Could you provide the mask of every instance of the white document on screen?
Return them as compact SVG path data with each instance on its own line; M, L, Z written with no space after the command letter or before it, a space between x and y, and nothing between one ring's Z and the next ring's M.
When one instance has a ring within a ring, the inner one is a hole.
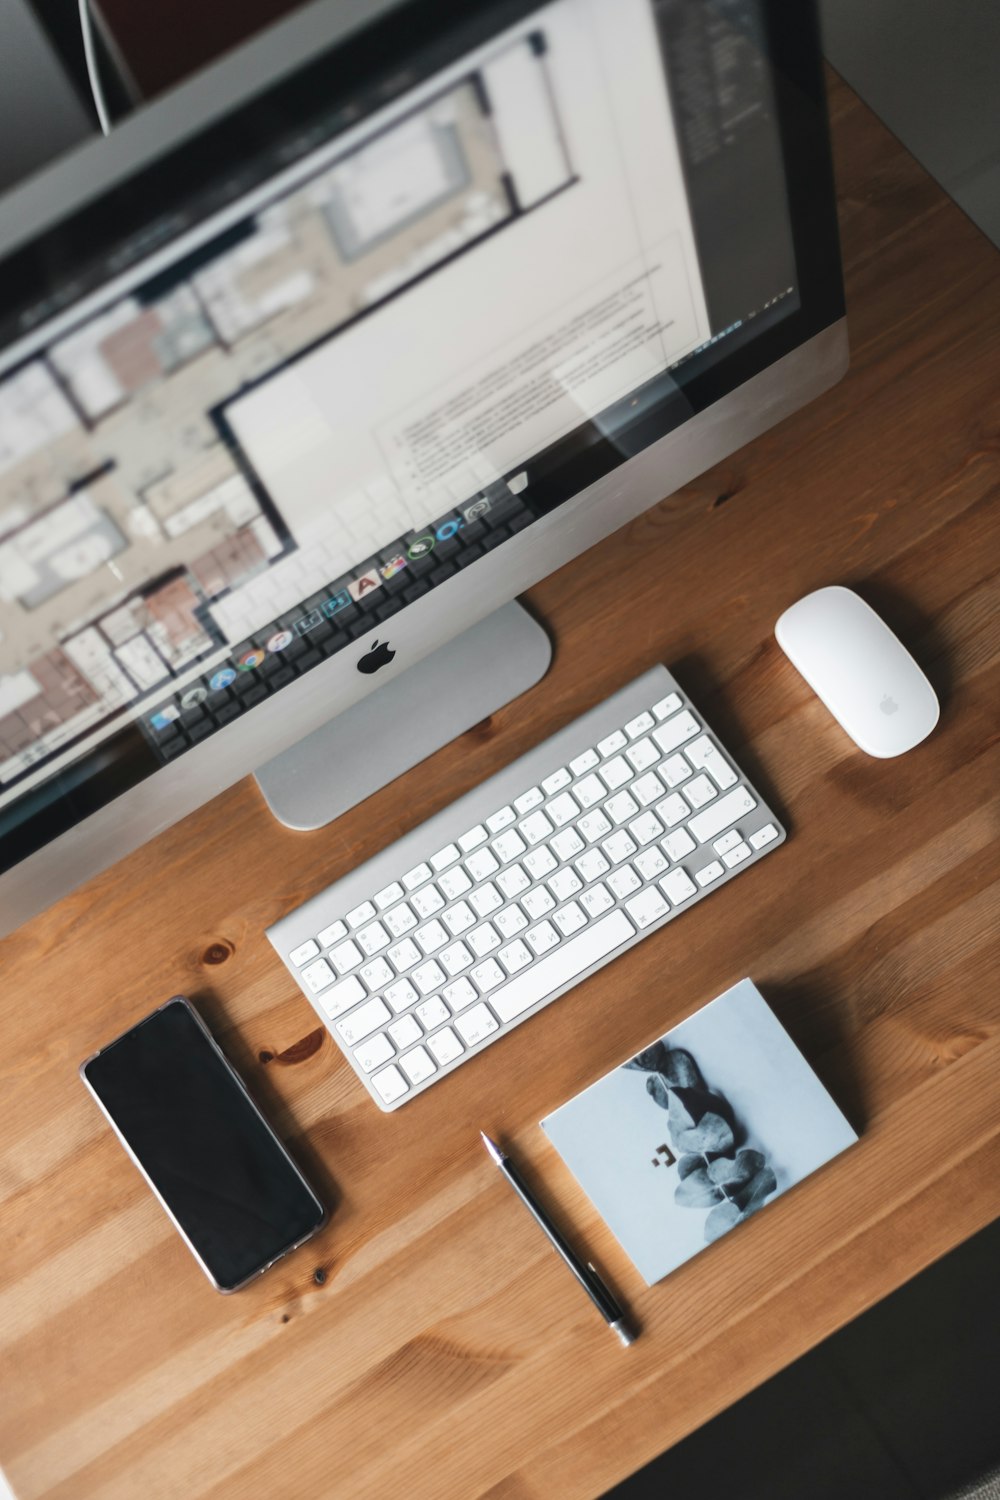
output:
M649 0L556 0L405 98L399 113L444 94L459 79L473 77L488 102L493 143L504 163L512 211L492 214L490 232L419 279L228 405L227 416L242 447L298 543L338 539L346 568L411 528L423 526L497 474L509 473L551 443L655 376L710 337L708 319L659 44ZM372 238L388 220L392 161L379 161L377 211L363 200L361 183L343 183L327 209L342 237ZM447 150L447 119L432 117L444 166L425 194L455 191L466 167ZM372 134L396 117L389 112L367 125ZM363 511L363 535L350 542ZM412 182L399 212L414 201Z

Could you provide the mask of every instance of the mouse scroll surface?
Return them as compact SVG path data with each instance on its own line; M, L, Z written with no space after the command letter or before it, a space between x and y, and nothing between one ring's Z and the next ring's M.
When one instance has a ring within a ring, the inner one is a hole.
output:
M881 618L851 589L832 585L809 594L788 608L776 623L775 634L782 649L858 747L875 758L891 758L904 753L925 739L937 723L940 708L932 686L914 659Z

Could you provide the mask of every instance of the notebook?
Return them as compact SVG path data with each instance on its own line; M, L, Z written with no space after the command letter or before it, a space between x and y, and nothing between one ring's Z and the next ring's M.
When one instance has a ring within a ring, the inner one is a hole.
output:
M545 1118L540 1125L648 1284L653 1284L854 1143L858 1137L749 978L743 980Z

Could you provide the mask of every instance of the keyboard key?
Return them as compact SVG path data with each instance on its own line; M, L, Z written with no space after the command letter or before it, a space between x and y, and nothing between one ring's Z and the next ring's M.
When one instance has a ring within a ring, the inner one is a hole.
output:
M682 754L678 753L665 760L659 768L659 774L666 784L668 788L672 790L690 778L692 774L691 766Z
M348 929L345 922L338 920L323 929L318 935L318 942L324 947L329 947L338 942L347 935Z
M575 868L584 882L589 883L599 878L607 872L610 867L608 862L599 849L589 849L575 861Z
M335 975L329 964L323 958L315 961L300 972L302 980L312 994L318 994L334 980Z
M542 781L542 788L546 796L551 796L567 787L570 783L572 778L569 771L563 766Z
M596 775L588 775L573 788L576 799L582 808L586 809L602 802L607 794L607 789L601 780Z
M423 1082L436 1071L436 1065L423 1045L414 1048L409 1052L400 1057L399 1064L407 1076L411 1084L415 1086Z
M663 784L655 774L648 773L639 779L633 782L630 788L630 792L643 808L660 799L663 793Z
M523 861L524 868L528 871L534 880L541 880L557 867L558 861L547 846L541 846L528 854Z
M653 738L665 755L670 754L688 740L698 734L700 727L692 714L686 709L663 722L653 733Z
M396 1014L408 1009L419 997L416 989L408 979L401 979L385 988L383 996Z
M447 870L438 877L437 885L448 901L454 901L472 888L472 881L461 866Z
M694 768L707 770L720 789L725 790L735 785L738 779L720 752L707 735L703 735L686 746L685 753Z
M414 937L425 955L433 954L447 943L449 939L449 933L439 920L435 919L415 931Z
M393 904L403 897L404 893L402 885L397 881L392 883L376 894L374 898L376 907L381 911Z
M620 730L616 730L600 741L597 746L597 750L602 757L607 757L615 754L626 746L628 737Z
M563 829L551 839L549 847L559 860L564 862L573 858L585 848L584 841L573 827L568 827Z
M554 914L553 921L565 937L569 937L585 925L588 919L584 911L576 900L569 902Z
M495 883L508 900L512 900L531 885L531 881L521 864L514 864L497 875Z
M470 875L477 883L487 879L499 869L499 863L490 850L483 849L477 851L465 861L465 866Z
M427 1045L441 1067L445 1066L461 1055L464 1049L454 1031L451 1027L446 1027L441 1031L429 1039Z
M373 1075L371 1082L385 1104L392 1104L408 1091L408 1085L403 1075L394 1064Z
M359 1007L346 1017L336 1023L337 1030L347 1044L353 1045L363 1040L373 1032L381 1028L392 1017L389 1008L380 997L375 997Z
M654 885L645 889L625 902L625 908L636 925L641 930L660 918L669 911L669 904Z
M531 920L536 921L554 908L556 902L544 886L537 886L523 896L521 903Z
M505 865L525 852L527 845L516 830L510 828L492 841L492 849L499 860Z
M491 881L471 893L469 902L480 917L485 917L504 904L501 896L495 885Z
M655 808L656 813L667 828L671 828L682 822L690 816L690 809L680 793L673 793Z
M431 878L433 872L428 864L422 863L403 875L402 882L408 892L414 890Z
M671 693L653 705L652 712L656 720L662 720L675 712L681 707L682 701L677 693Z
M562 944L524 973L513 979L492 997L491 1004L502 1021L506 1022L523 1013L539 1000L572 981L593 964L605 957L635 934L635 927L622 910L616 910L608 914L577 935Z
M508 827L516 821L516 815L514 809L509 805L501 808L486 820L488 830L495 835Z
M559 870L548 879L548 886L558 903L567 900L578 893L582 888L582 883L578 876L573 869L565 868Z
M495 928L489 922L485 922L471 932L468 937L468 942L478 957L484 957L500 945L501 939Z
M365 901L351 911L347 913L346 921L351 928L356 928L368 922L376 916L376 909L371 901Z
M542 955L558 944L560 940L559 934L549 920L544 920L526 933L526 939L534 951L536 955Z
M697 888L685 871L681 868L675 868L666 875L660 878L659 884L661 888L673 904L677 905L696 893Z
M766 846L778 837L778 831L774 824L768 823L750 836L750 842L754 849L760 849Z
M652 880L668 868L668 861L656 847L651 847L637 854L633 862L635 867L644 880Z
M672 861L679 861L691 853L696 847L695 842L684 828L678 828L666 836L662 841L662 846Z
M637 846L625 830L619 829L602 843L602 848L608 859L614 864L631 857L637 850Z
M745 787L740 786L726 793L690 819L688 826L691 833L698 841L703 843L715 837L757 806L756 801Z
M647 845L659 837L664 831L662 825L654 813L646 811L629 824L629 833L640 847Z
M414 893L411 897L411 904L421 920L425 920L444 907L446 901L434 884L425 886Z
M613 826L610 820L600 808L581 816L577 827L589 843L594 843L610 832Z
M447 978L441 967L433 958L412 972L411 977L423 997L443 986Z
M480 1003L463 1015L456 1018L455 1026L468 1047L472 1047L500 1028L498 1022L485 1004Z
M641 880L631 865L626 864L608 876L606 884L620 901L641 887Z
M478 999L478 993L468 977L461 977L444 989L443 995L448 1004L454 1012L459 1012L470 1004Z
M422 1026L428 1031L432 1030L444 1022L449 1020L451 1013L448 1007L440 996L433 996L416 1007L416 1014Z
M683 789L683 794L695 811L702 807L717 796L717 790L715 786L706 775L702 774L697 776L686 784Z
M727 868L733 868L740 863L749 858L752 852L750 847L746 842L742 841L723 856L723 861Z
M466 901L462 900L448 910L443 913L442 920L452 935L457 936L464 932L477 921L476 915Z
M516 812L523 816L539 806L545 798L540 786L531 788L519 797L515 798L514 805Z
M721 856L733 849L741 840L742 836L736 828L733 828L713 842L713 847L716 853Z
M473 955L463 942L456 942L441 951L439 960L450 977L454 977L470 966L473 961Z
M390 943L390 936L381 922L376 921L359 930L356 935L356 942L369 957L380 951Z
M699 886L705 887L724 873L724 866L717 860L708 864L696 873L695 878Z
M497 929L504 938L511 938L528 925L528 920L521 909L515 904L497 913L493 920Z
M354 1055L359 1064L365 1072L371 1072L393 1056L394 1048L385 1033L377 1033L355 1050Z
M647 712L642 712L623 727L629 739L634 740L654 727L655 721L652 715Z
M614 905L614 899L610 892L604 884L599 882L581 894L580 902L591 918L597 918Z
M463 853L467 854L488 840L488 831L482 824L478 824L459 838L458 842Z
M511 975L531 963L533 955L531 951L519 937L498 951L497 957Z
M494 958L489 958L472 970L472 978L481 992L489 991L502 982L505 977L503 972Z
M314 939L309 939L292 951L289 955L290 962L296 967L300 967L311 959L316 957L320 952L320 946Z
M388 959L400 974L411 968L414 964L420 961L421 952L411 938L405 938L398 944L390 948L387 955Z
M572 775L578 777L591 770L599 764L599 757L595 750L587 749L569 763Z
M400 1017L388 1026L387 1031L399 1050L410 1046L422 1036L422 1031L420 1026L413 1015L407 1014Z
M577 818L580 811L578 804L568 792L563 792L547 805L546 813L556 827L561 827Z
M332 950L329 957L338 974L342 975L349 972L363 962L364 954L353 940L347 940Z
M395 973L383 957L377 957L367 964L363 966L359 972L362 979L370 992L377 992L395 980Z
M356 975L352 976L324 993L320 998L320 1003L325 1012L332 1018L340 1016L366 997L365 989Z
M519 828L520 833L530 846L534 846L548 838L554 831L553 825L545 814L541 812L534 812L523 820Z
M633 778L633 769L622 756L617 756L602 765L599 773L610 791L615 791Z
M626 822L639 812L639 806L628 792L621 792L609 798L605 805L605 811L615 824L619 825Z
M398 938L417 925L418 919L408 904L402 904L385 913L382 920L394 938Z
M456 844L452 843L447 845L432 856L430 862L433 869L436 873L440 873L460 859L460 850Z
M644 737L635 744L630 746L626 752L626 757L638 774L644 772L660 760L660 753L649 737Z

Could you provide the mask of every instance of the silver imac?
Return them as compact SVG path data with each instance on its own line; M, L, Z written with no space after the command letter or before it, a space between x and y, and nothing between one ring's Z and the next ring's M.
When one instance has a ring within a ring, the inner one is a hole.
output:
M533 0L366 5L321 0L0 200L0 935L253 771L274 811L293 827L317 827L538 678L549 658L544 633L513 601L518 594L831 385L846 370L847 346L819 48L813 7L774 0Z

